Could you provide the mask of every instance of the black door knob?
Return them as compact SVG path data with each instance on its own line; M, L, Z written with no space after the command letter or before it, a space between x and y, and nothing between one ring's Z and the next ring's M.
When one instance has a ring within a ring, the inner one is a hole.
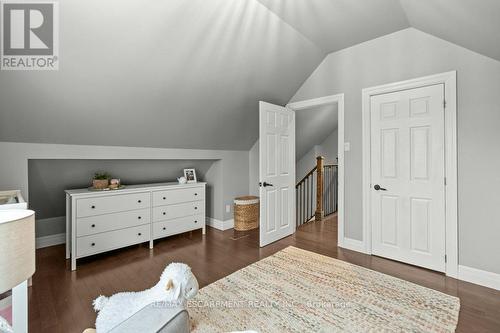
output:
M92 205L91 208L94 209L95 209L95 205Z
M166 227L161 228L164 230L166 230Z
M141 219L141 216L138 216L138 219Z
M94 228L95 226L95 224L92 224L91 227Z
M260 181L259 186L264 187L273 186L273 184L265 182L261 182Z
M166 215L166 212L163 212L163 215Z
M138 200L138 203L141 203L141 200Z
M387 189L381 187L380 185L376 184L375 186L374 184L374 189L377 191L381 190L382 191L387 191Z
M138 233L138 236L141 236L142 234L143 233Z
M95 246L95 243L91 243L91 246Z

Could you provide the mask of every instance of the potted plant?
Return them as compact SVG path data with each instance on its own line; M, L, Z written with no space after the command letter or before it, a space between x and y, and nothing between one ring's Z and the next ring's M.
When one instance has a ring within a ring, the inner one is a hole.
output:
M108 188L109 184L109 180L111 177L108 173L104 172L103 173L97 172L94 174L93 181L93 188L98 189L104 189Z

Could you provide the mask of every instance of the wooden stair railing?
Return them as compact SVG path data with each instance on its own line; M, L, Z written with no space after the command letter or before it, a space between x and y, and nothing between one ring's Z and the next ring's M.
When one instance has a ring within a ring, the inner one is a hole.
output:
M317 168L316 165L312 170L307 173L296 185L296 208L297 226L307 222L315 216L314 206L315 194L313 197L313 192L315 188L314 183L315 175Z
M329 215L337 210L336 198L337 180L336 181L337 169L337 165L324 165L324 159L321 155L316 158L316 166L303 177L296 185L296 223L299 225L309 222L314 217L315 221L321 221L325 215Z
M328 165L324 165L324 176L323 189L323 201L324 217L337 212L338 207L338 196L337 192L338 186L338 164L330 164Z

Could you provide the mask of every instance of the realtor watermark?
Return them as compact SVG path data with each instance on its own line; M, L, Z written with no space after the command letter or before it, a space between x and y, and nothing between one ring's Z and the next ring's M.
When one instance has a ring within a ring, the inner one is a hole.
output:
M59 12L58 3L54 1L4 0L0 0L0 70L58 70L59 66Z

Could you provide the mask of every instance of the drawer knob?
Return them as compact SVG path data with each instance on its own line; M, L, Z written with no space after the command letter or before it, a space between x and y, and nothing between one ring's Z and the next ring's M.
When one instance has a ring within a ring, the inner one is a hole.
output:
M194 207L195 210L199 209L197 208L199 207Z
M141 216L138 216L138 219L141 219Z
M91 208L94 209L95 209L95 205L92 205Z
M92 224L91 227L94 228L95 228L95 224Z
M95 246L95 243L91 243L91 246Z
M139 200L138 199L138 203L141 203L143 201Z
M194 193L195 196L197 196L197 193Z
M166 197L163 197L163 200L166 200Z
M194 223L197 223L199 221L195 220Z
M143 233L138 233L138 236L141 236L142 234Z
M161 228L164 230L166 230L166 227Z
M163 212L163 215L166 215L166 212Z

